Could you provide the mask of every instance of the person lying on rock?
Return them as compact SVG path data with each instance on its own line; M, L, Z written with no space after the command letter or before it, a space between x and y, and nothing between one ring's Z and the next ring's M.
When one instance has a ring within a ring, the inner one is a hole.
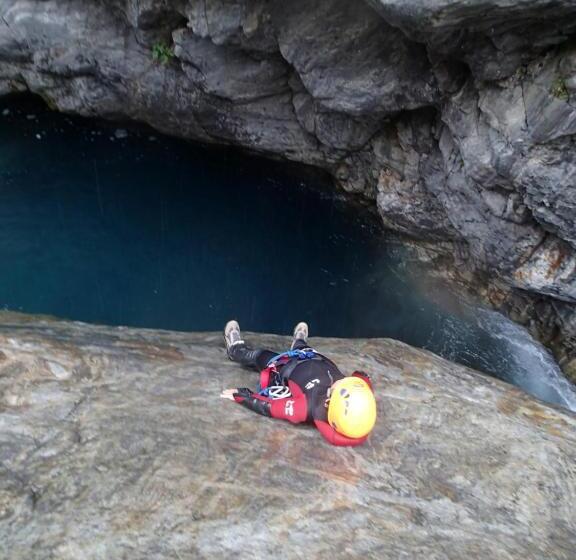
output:
M344 376L333 362L311 348L308 343L308 325L302 322L295 326L290 350L281 354L265 349L252 349L243 342L238 322L230 321L225 326L224 335L228 356L231 360L260 371L260 387L257 393L247 388L235 388L224 390L221 394L222 398L232 400L262 415L287 420L293 423L313 423L329 443L340 446L355 446L365 442L376 422L376 404L369 375L356 371L349 377Z

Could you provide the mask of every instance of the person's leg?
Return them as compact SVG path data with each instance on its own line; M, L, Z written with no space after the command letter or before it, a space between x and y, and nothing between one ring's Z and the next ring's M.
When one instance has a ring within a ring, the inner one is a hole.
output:
M253 349L249 347L244 343L232 345L228 350L228 355L231 360L239 363L245 366L256 368L259 371L265 369L270 359L277 355L277 352L266 349Z
M309 343L307 342L308 334L308 325L304 322L299 322L295 327L293 333L293 339L291 347L291 350L300 350L305 348L309 348Z
M227 353L230 359L243 365L256 368L260 371L264 369L267 365L269 360L278 354L270 350L260 349L253 349L246 345L241 335L240 327L237 321L231 320L226 325L224 331L224 337L226 345Z
M310 346L307 340L301 339L295 339L292 345L292 349L295 350L300 350L308 348L310 348Z

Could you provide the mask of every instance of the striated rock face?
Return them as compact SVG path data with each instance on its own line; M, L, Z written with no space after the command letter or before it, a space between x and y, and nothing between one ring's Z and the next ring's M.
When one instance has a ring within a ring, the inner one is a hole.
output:
M576 417L537 402L515 388L393 340L359 340L317 339L312 342L348 372L361 367L373 375L380 414L369 443L358 449L329 447L314 429L263 418L218 397L221 388L254 385L257 376L226 360L220 333L192 334L99 327L2 314L0 320L0 557L13 559L144 558L264 557L268 556L330 558L364 555L380 558L540 558L572 559L576 543ZM247 335L254 344L284 349L290 340L275 336Z
M27 89L40 94L58 109L87 115L142 120L165 132L206 142L235 144L257 152L319 166L329 171L345 189L374 200L386 226L421 240L450 243L463 268L486 274L516 295L523 294L552 311L545 325L539 316L529 317L542 333L561 332L556 347L567 360L575 356L576 277L576 5L570 0L371 0L367 2L343 0L162 0L3 0L0 24L0 93ZM161 44L170 52L165 64L152 59L153 48Z
M438 56L446 56L464 62L478 79L483 81L498 80L512 75L521 64L531 61L535 56L567 40L576 31L575 10L572 2L559 0L367 0L391 24L403 30L408 37L426 45L431 52Z

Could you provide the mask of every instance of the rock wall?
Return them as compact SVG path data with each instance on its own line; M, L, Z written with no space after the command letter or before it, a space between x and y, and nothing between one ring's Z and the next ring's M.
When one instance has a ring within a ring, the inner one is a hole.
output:
M35 91L60 110L115 119L128 118L147 122L166 133L207 142L228 143L271 156L286 158L327 169L346 190L374 200L386 226L420 240L436 242L457 256L455 267L482 273L508 293L501 297L518 317L523 315L558 352L566 368L576 368L576 7L570 0L439 0L424 2L413 0L290 0L2 0L0 27L0 93L22 90ZM526 314L527 309L545 309L545 313Z
M324 443L316 429L261 417L218 396L223 388L255 385L257 375L227 360L220 333L177 333L92 326L0 313L0 557L12 560L135 558L173 559L266 557L301 558L460 559L464 558L573 560L576 546L576 416L538 402L516 388L393 340L312 339L314 346L335 360L346 373L360 367L373 376L378 403L379 419L367 444L358 448L336 448ZM289 344L289 338L246 334L251 343L283 350Z

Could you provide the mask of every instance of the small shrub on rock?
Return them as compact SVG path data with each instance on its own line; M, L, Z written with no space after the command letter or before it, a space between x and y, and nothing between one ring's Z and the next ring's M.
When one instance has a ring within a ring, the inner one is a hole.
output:
M164 65L169 63L173 59L175 55L173 49L168 44L157 42L152 47L152 59L156 62Z
M568 89L567 88L564 79L559 76L553 83L550 91L553 96L564 101L567 101L569 97Z

